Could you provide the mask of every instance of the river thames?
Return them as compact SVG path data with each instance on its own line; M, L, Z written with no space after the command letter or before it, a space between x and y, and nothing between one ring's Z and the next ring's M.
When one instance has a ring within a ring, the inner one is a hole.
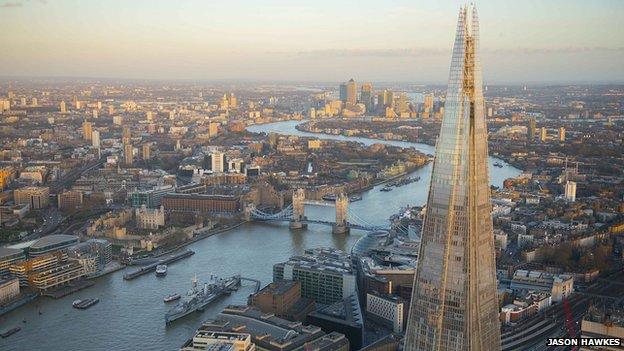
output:
M20 325L22 330L9 338L0 340L0 350L176 350L191 336L204 320L212 318L228 304L245 304L254 287L245 282L239 291L214 303L203 312L194 313L165 327L164 314L172 306L162 303L163 296L174 292L185 293L194 275L202 282L212 273L222 276L237 274L261 280L263 285L272 280L272 264L287 260L290 256L301 253L307 248L327 246L349 251L353 244L365 233L353 230L349 235L331 235L331 228L321 225L311 225L304 231L290 232L287 224L247 223L233 230L207 238L189 246L197 254L169 266L167 277L158 278L151 274L129 281L122 280L123 270L98 279L94 286L58 300L41 298L0 318L0 331ZM431 171L430 164L411 174L422 177L420 181L411 183L391 192L382 192L376 187L364 193L362 201L350 204L352 211L372 224L386 224L389 217L407 205L425 205ZM251 132L276 132L289 135L310 136L321 139L350 140L366 144L381 143L403 147L413 147L427 154L435 153L431 145L307 133L294 129L301 121L288 121L248 127ZM518 175L521 171L501 161L503 168L492 167L494 159L490 158L491 184L501 186L504 179ZM306 206L306 215L313 219L334 220L334 208L329 206ZM100 303L87 310L78 310L71 307L72 300L82 298L100 298Z

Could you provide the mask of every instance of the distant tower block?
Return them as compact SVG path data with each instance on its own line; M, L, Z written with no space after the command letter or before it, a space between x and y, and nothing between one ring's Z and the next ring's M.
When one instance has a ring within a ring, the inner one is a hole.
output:
M332 233L337 234L345 234L349 232L349 228L347 226L347 218L349 199L346 194L342 193L337 197L335 202L336 216L336 220L334 226L333 224Z
M305 196L305 190L300 188L295 190L292 197L293 215L292 219L289 225L290 229L301 229L306 227L306 224L302 222L305 218L304 210L305 206L304 204Z

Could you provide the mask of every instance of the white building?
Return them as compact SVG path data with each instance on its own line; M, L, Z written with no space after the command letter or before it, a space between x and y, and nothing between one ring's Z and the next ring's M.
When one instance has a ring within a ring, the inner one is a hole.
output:
M576 182L572 181L567 181L566 185L565 186L565 196L566 200L570 202L574 202L576 199Z
M100 148L100 135L99 131L95 130L91 132L93 133L92 134L91 136L92 146L95 148Z
M515 291L520 291L524 290L529 291L542 291L550 293L553 302L559 302L568 297L573 291L573 276L563 274L559 275L540 271L517 270L514 274L510 286L510 288Z
M403 332L404 322L404 305L403 301L395 297L383 297L376 294L367 293L366 311L369 317L385 324L392 328L395 333L399 333Z
M225 156L223 153L219 152L215 152L211 154L211 170L215 173L222 173L224 172L225 164Z

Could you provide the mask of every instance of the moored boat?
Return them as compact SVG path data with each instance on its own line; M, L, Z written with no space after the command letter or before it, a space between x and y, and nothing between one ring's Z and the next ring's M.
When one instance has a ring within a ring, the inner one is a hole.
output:
M171 294L164 297L164 302L171 302L177 300L181 298L181 295L176 293L175 294Z

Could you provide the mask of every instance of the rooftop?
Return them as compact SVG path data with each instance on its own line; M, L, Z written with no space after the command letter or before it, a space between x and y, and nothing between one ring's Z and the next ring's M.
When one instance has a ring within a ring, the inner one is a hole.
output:
M78 241L78 237L73 235L68 235L61 234L57 235L49 235L42 238L34 242L30 247L30 249L40 249L45 248L52 245L57 245L66 243L70 244Z
M5 258L9 258L10 256L17 255L21 253L23 254L23 249L13 248L4 247L0 247L0 260L4 260Z

